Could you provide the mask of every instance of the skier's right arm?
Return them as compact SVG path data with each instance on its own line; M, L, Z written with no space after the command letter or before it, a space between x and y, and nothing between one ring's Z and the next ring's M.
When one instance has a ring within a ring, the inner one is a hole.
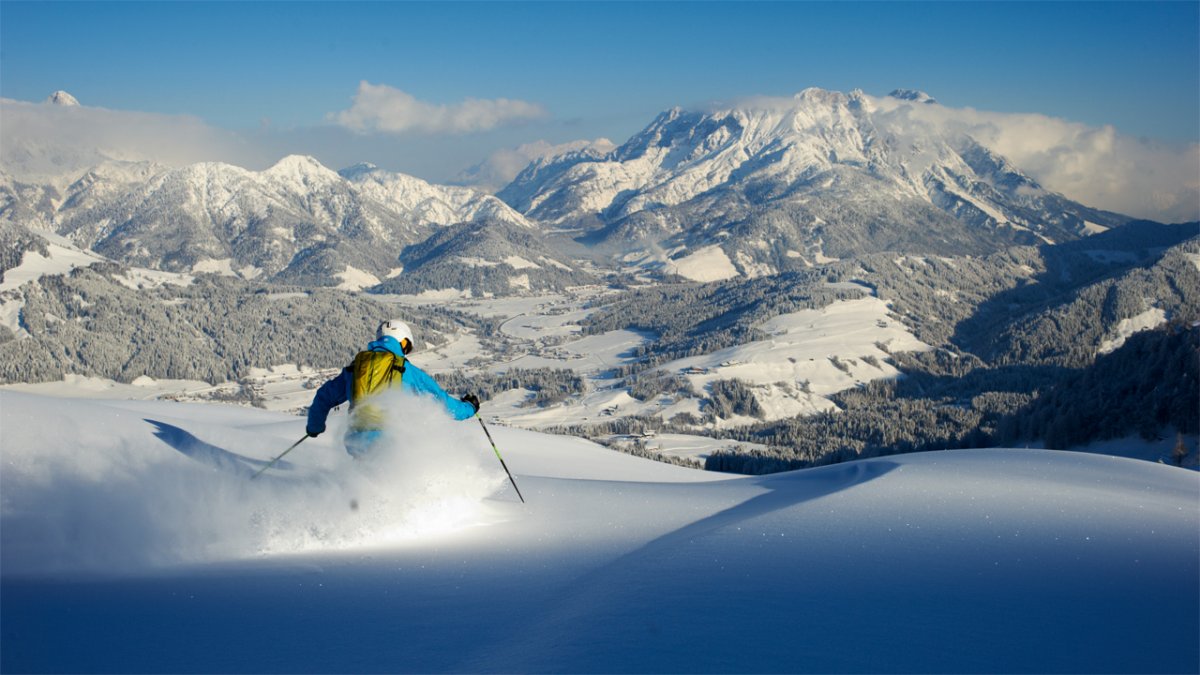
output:
M348 370L343 370L339 375L329 380L319 388L309 409L307 418L306 433L310 436L315 437L326 430L326 420L331 409L346 402L348 398L349 386L346 378L350 377Z

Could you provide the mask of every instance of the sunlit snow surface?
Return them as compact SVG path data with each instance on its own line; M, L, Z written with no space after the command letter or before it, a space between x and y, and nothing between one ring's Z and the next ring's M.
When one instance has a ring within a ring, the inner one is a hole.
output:
M306 441L257 481L247 477L303 434L303 420L283 414L218 405L60 399L0 390L0 602L2 671L239 672L499 671L504 672L1196 672L1200 664L1200 490L1197 473L1147 462L1053 451L981 450L904 455L762 477L730 477L636 459L581 441L492 425L491 430L528 503L520 504L476 420L455 423L421 401L401 400L395 441L374 462L353 462L340 450L338 421L324 436Z

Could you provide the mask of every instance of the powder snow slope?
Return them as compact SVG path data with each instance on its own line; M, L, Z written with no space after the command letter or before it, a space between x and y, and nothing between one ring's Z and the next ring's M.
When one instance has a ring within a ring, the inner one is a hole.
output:
M1200 487L1195 473L1147 462L1048 451L982 450L905 455L761 477L727 477L616 454L586 442L494 426L492 432L529 503L517 504L476 422L453 423L422 402L405 399L404 440L367 468L347 460L336 442L345 418L333 417L329 433L302 445L258 482L244 477L304 433L302 419L259 410L214 405L57 399L0 390L2 671L307 672L1196 672L1200 623Z

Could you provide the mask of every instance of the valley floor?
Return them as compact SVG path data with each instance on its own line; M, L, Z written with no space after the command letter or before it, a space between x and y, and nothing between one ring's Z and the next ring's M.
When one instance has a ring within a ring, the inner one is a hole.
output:
M587 392L548 406L530 405L531 391L516 388L484 401L482 413L488 421L521 428L541 430L571 426L596 426L633 416L658 417L665 421L682 414L701 417L706 389L713 381L738 379L749 387L768 421L836 409L829 395L875 380L900 376L879 346L898 351L929 350L890 315L887 306L857 284L840 284L842 288L863 290L863 298L778 316L762 326L768 338L663 365L657 371L684 378L700 396L664 395L641 401L631 396L624 380L613 376L614 369L635 363L634 351L651 337L625 329L585 337L580 324L609 292L601 287L581 287L566 293L524 297L456 299L455 309L499 320L503 348L468 331L452 336L447 343L413 354L414 362L439 378L451 373L463 375L468 384L481 374L540 368L570 370L584 379ZM215 384L197 381L159 380L143 376L128 384L100 378L69 375L59 382L0 385L0 390L20 391L51 396L107 399L239 402L290 414L302 413L311 402L316 387L338 371L282 364L254 370L244 381ZM628 448L638 445L661 456L700 463L716 451L753 452L768 447L757 443L716 438L715 430L761 421L755 418L732 416L679 432L642 437L617 434L597 435L610 445ZM1170 461L1175 437L1154 441L1132 438L1073 449L1158 461ZM363 296L383 303L382 311L407 316L420 313L426 304L446 302L440 294L425 296ZM1185 436L1194 469L1200 438ZM806 382L806 390L783 383Z

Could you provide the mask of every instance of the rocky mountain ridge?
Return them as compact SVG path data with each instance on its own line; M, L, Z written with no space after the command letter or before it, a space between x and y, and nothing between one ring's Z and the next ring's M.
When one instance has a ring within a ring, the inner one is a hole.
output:
M533 220L576 232L582 240L643 266L665 266L717 245L739 275L755 276L883 250L951 255L988 253L1006 245L1066 241L1128 222L1129 218L1080 205L1046 189L1003 158L965 134L930 123L911 113L913 106L937 105L926 93L899 91L887 99L808 88L791 99L762 100L707 110L671 109L611 153L573 152L533 163L497 196Z

